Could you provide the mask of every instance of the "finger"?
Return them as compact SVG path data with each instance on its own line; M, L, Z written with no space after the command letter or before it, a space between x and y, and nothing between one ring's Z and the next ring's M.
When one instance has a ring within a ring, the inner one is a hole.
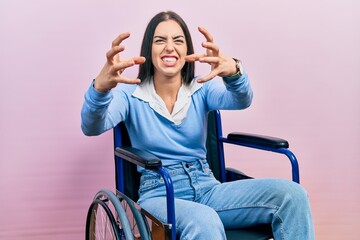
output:
M203 83L213 79L214 78L218 75L218 71L216 70L212 70L214 71L211 71L208 75L197 80L199 83Z
M115 74L120 71L120 74L127 68L135 65L135 63L133 59L129 59L131 60L125 60L118 63L113 66L111 72L113 74Z
M137 78L136 79L124 77L125 76L120 76L116 78L114 78L114 82L115 81L118 83L135 84L140 84L141 82L141 80Z
M214 64L219 64L220 61L218 57L201 57L203 58L199 58L199 62L203 63Z
M207 55L205 54L192 54L185 56L185 61L189 62L193 62L197 61L201 58L205 57Z
M112 49L118 47L123 40L127 39L130 35L130 33L128 32L127 32L120 34L114 41L113 39L112 45ZM120 60L120 56L118 54L119 52L115 53L114 54L111 58L110 60L108 57L108 61L111 60L116 60L114 61L119 62Z
M208 50L211 50L213 55L218 56L219 56L219 47L215 44L211 42L204 42L203 41L202 46Z
M115 60L119 61L120 59L117 54L123 51L124 51L125 47L121 45L120 46L116 46L111 48L106 54L107 61L111 63L113 63L114 57L118 58Z
M198 28L201 33L203 34L206 39L206 41L212 43L214 41L212 35L204 28L202 27L200 27ZM207 48L206 51L207 55L213 55L213 52L211 50Z
M213 38L211 34L210 34L208 30L202 27L198 27L198 29L204 36L208 42L213 42Z
M135 63L136 64L143 64L146 60L146 58L141 56L139 57L134 57L133 60Z
M118 46L123 40L127 39L130 35L130 33L128 32L127 32L120 34L114 41L113 39L112 46L113 47Z
M110 71L114 74L116 74L119 70L121 74L126 68L133 66L137 64L143 64L145 61L146 60L145 57L136 57L126 60L124 60L114 65L112 71Z

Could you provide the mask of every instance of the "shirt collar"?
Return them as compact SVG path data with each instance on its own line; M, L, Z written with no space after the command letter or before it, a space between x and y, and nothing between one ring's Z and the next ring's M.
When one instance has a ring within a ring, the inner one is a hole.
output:
M187 111L190 105L190 100L192 95L203 86L195 80L194 80L188 85L183 84L180 88L178 94L172 113L170 114L160 96L156 93L153 82L152 77L150 80L138 85L132 95L133 96L143 101L148 102L151 108L158 113L164 117L178 125L183 121L186 116Z

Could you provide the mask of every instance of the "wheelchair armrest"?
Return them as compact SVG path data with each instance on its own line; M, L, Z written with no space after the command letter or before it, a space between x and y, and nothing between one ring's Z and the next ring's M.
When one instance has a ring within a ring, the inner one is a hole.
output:
M125 146L120 147L116 147L115 151L115 155L120 158L124 160L128 161L144 168L156 171L163 177L166 189L167 215L168 223L171 224L171 239L175 239L176 233L175 210L175 204L174 191L172 182L171 178L166 169L162 168L162 164L161 160L152 154L147 151Z
M256 145L264 147L275 148L289 148L289 144L288 141L280 138L268 136L252 134L236 132L235 132L228 134L227 139L236 142L240 143Z
M157 158L157 157L146 151L135 148L124 146L120 147L115 148L115 155L125 160L147 169L156 169L162 166L161 160Z

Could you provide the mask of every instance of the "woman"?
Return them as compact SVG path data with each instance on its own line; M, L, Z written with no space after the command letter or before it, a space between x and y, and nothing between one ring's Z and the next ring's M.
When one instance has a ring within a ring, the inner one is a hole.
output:
M180 239L226 239L224 228L234 228L254 226L258 224L271 223L275 239L314 239L312 219L306 193L301 186L288 180L268 179L244 180L221 184L215 179L206 161L206 141L207 112L216 109L245 109L251 104L252 93L247 74L243 71L240 61L221 53L209 32L203 28L198 28L207 40L201 44L207 52L195 55L189 30L180 16L170 11L160 13L153 17L146 28L141 49L141 56L123 60L117 55L125 49L121 43L130 36L129 32L121 34L112 42L112 47L107 54L107 62L86 93L82 113L82 130L87 135L98 135L112 128L121 121L125 121L133 147L146 149L161 159L171 176L174 184L177 232ZM142 207L161 220L166 221L165 186L159 174L143 169L139 169L142 173L138 202ZM194 77L194 61L211 64L211 71L206 77ZM139 64L139 74L137 79L130 79L122 74L125 69Z

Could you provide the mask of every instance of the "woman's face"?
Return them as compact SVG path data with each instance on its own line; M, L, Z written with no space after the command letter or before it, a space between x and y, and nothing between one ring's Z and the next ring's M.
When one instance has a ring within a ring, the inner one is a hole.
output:
M154 66L154 77L172 77L181 76L181 70L185 63L185 57L187 53L187 46L185 36L183 30L177 22L173 20L170 20L159 23L155 30L153 38L152 49L152 62Z

